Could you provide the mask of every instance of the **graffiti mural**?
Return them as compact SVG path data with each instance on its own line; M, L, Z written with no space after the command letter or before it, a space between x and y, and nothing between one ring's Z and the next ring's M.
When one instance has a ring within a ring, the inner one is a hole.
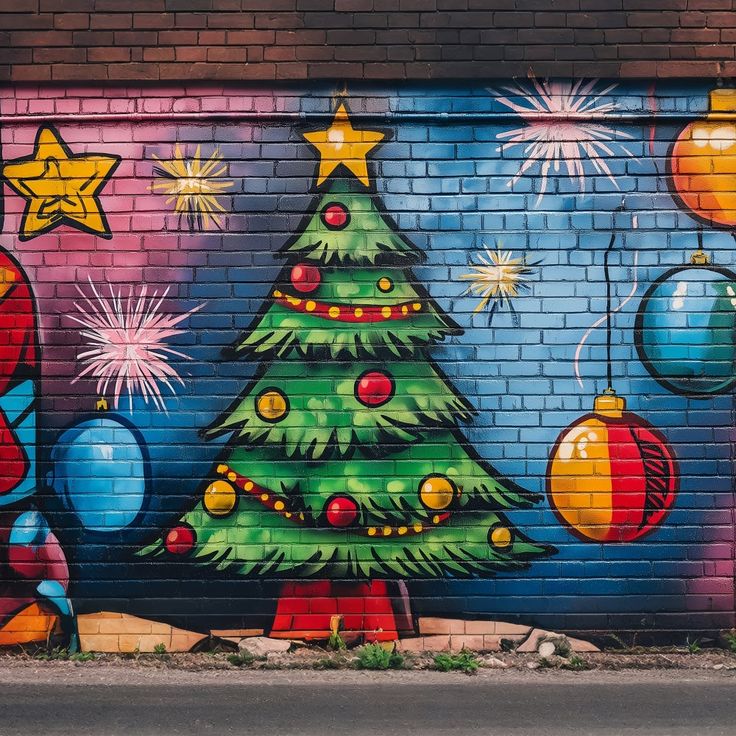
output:
M733 233L734 91L676 84L532 79L487 88L434 86L399 89L267 88L111 90L5 90L3 99L2 228L0 240L0 645L47 644L118 651L180 649L252 635L323 640L338 631L350 640L390 641L428 635L437 616L462 629L469 619L496 648L500 632L521 624L564 631L714 631L734 624L733 387L736 377L736 259ZM96 110L79 121L69 110Z

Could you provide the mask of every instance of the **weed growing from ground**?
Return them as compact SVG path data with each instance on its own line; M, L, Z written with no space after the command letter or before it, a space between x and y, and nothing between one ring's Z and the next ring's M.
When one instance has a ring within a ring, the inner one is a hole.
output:
M387 650L379 643L369 643L359 648L356 653L358 658L357 665L358 669L377 670L398 669L402 667L404 663L404 657L397 653Z
M731 632L724 634L724 638L729 650L732 652L736 653L736 633Z
M249 652L246 649L236 654L232 654L227 657L228 662L233 665L238 667L247 666L251 664L255 661L255 657Z
M562 669L574 671L584 671L589 669L588 663L581 657L577 655L573 654L568 660L561 665Z
M441 653L436 655L434 659L434 664L436 669L444 672L453 671L461 671L469 675L473 674L478 670L480 663L475 653L464 648L458 654L446 653Z

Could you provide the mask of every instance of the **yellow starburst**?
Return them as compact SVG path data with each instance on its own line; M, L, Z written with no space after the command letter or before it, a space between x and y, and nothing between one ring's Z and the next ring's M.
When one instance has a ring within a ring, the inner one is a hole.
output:
M484 250L478 257L480 263L471 263L472 273L460 275L460 279L472 281L464 293L482 297L474 312L479 312L490 305L491 316L496 308L508 305L513 309L511 302L521 291L530 289L526 279L534 273L532 266L539 264L529 264L524 257L514 257L513 251L503 250L498 246L495 251L484 246Z
M197 146L194 157L189 159L176 143L173 159L164 161L153 155L160 165L154 167L154 173L160 178L151 185L151 190L169 195L166 204L176 203L174 209L180 216L185 216L190 230L206 230L212 225L221 229L222 221L219 214L226 211L217 198L234 185L232 181L219 179L226 171L226 165L222 163L222 156L217 148L209 158L203 161L201 157L201 146Z

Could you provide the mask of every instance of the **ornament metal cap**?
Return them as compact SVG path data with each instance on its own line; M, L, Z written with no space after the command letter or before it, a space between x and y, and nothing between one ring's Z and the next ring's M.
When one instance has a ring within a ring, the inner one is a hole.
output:
M105 397L101 397L96 401L95 408L98 411L108 411L108 403Z
M691 265L707 265L711 262L708 254L703 251L702 248L698 248L698 250L694 251L691 256L690 261Z
M730 88L713 89L709 94L710 112L721 113L736 113L736 89Z
M605 392L595 397L594 404L594 412L602 416L618 418L622 416L622 414L626 407L625 397L621 397L612 392Z

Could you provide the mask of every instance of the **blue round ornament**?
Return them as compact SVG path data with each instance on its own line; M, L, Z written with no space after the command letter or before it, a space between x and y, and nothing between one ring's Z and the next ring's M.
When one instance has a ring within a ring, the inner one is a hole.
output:
M51 451L52 468L48 482L58 494L65 499L86 529L99 532L110 532L120 530L131 524L142 510L146 494L149 475L149 462L143 439L134 425L121 417L110 415L97 415L82 420L62 433Z
M640 360L655 380L672 392L695 398L726 392L736 383L736 274L725 268L706 265L690 265L669 270L652 284L643 297L635 320L635 341Z

